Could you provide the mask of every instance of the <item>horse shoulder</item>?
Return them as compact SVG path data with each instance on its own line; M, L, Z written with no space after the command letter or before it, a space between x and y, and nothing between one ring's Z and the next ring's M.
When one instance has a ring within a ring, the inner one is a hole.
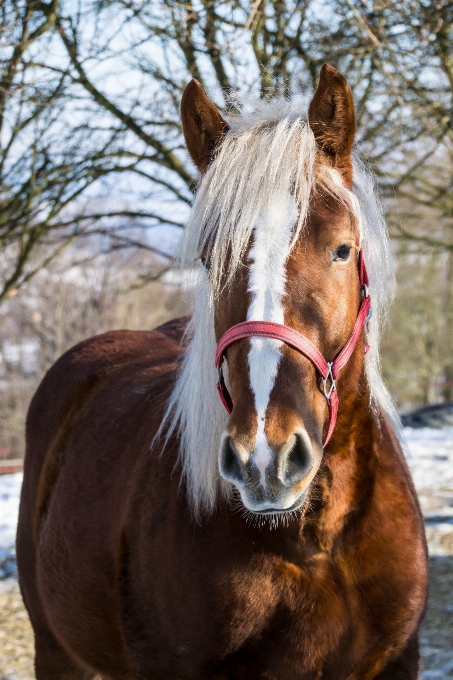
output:
M352 521L342 558L342 568L360 601L368 613L369 627L374 637L373 652L365 662L357 678L374 677L373 664L372 659L394 658L416 632L422 619L426 604L427 570L427 549L422 515L407 464L400 443L389 423L383 417L380 426L375 428L372 453L369 464L372 469L373 483L370 489L370 498L362 512Z

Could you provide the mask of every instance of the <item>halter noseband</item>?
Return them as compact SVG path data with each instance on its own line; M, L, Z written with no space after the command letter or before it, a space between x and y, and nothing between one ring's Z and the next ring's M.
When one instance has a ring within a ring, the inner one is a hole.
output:
M332 362L326 361L320 351L307 337L290 327L278 323L266 321L247 321L234 325L222 336L216 348L215 363L219 376L217 388L221 400L229 415L232 411L233 405L231 396L225 384L222 369L222 364L226 348L235 341L250 337L261 337L279 340L301 353L310 360L321 377L323 393L328 403L329 421L327 432L323 444L324 448L330 439L336 424L339 403L336 382L340 370L348 361L356 346L365 323L371 318L371 302L368 290L369 281L361 249L358 258L359 277L362 294L362 301L354 327L348 341ZM366 344L365 352L369 349Z

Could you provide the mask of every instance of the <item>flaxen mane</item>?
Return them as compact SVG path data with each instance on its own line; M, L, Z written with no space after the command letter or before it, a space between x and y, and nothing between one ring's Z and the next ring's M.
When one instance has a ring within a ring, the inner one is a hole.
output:
M220 436L227 423L227 415L216 393L217 374L214 365L215 341L213 315L213 301L220 291L221 282L230 279L246 252L255 225L262 210L292 192L300 209L288 253L302 233L306 222L311 194L316 191L331 195L348 207L357 222L369 275L373 309L368 336L371 349L366 356L366 369L372 397L372 407L378 412L382 409L395 421L396 413L380 372L379 338L393 287L393 273L390 259L388 234L372 176L358 159L354 160L354 182L352 192L345 188L337 171L328 166L317 149L315 139L306 117L289 102L258 101L252 111L234 116L229 120L230 129L224 138L215 158L201 180L186 229L181 258L183 266L191 266L195 284L192 288L193 314L187 330L189 346L163 422L168 437L178 429L180 436L180 457L189 495L195 512L214 509L219 494L228 495L228 485L220 477L217 458ZM201 252L209 252L209 276L199 260ZM284 226L275 222L275 230Z

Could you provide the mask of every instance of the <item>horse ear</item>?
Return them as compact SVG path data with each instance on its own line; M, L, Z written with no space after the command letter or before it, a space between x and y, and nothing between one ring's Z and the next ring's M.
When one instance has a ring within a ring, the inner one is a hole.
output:
M308 110L309 123L319 146L326 154L332 157L334 166L347 175L351 175L351 152L355 134L355 116L353 99L351 90L344 76L332 66L324 64L321 70L319 84Z
M181 114L183 131L187 148L193 160L200 172L204 172L212 158L214 150L223 135L228 131L229 127L216 108L206 95L201 84L194 78L185 88L181 102Z

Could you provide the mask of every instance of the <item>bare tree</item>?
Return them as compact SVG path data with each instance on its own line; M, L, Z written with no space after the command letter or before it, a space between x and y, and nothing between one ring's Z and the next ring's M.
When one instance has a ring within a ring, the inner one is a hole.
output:
M198 179L184 148L180 126L179 103L183 88L193 76L202 83L221 110L227 106L227 90L238 89L262 96L293 94L316 86L320 66L327 61L346 73L357 103L359 149L369 157L379 180L401 264L399 272L402 291L411 266L416 266L443 301L435 313L449 318L449 332L438 317L430 322L431 334L442 328L446 352L430 365L445 387L443 397L451 399L453 336L453 265L442 253L453 253L453 64L451 55L453 12L452 0L331 0L323 3L313 0L0 0L0 140L0 304L77 239L80 246L69 250L79 262L106 252L143 249L152 256L153 265L143 270L134 285L141 285L159 276L154 257L158 253L162 271L171 265L171 257ZM396 318L392 347L397 345L404 315ZM428 263L430 256L440 265L437 283ZM405 297L415 316L419 313L410 296ZM395 194L399 200L399 210L389 201Z
M0 302L17 291L19 287L62 252L75 238L95 236L94 250L101 251L126 248L144 248L168 258L168 253L147 241L145 230L157 224L180 228L182 219L155 213L149 201L119 199L117 187L126 174L129 182L139 182L144 177L149 181L147 144L139 148L130 140L128 127L103 114L96 102L81 101L79 84L68 56L62 45L64 21L59 17L60 3L55 0L48 3L26 1L20 2L2 2L2 17L0 79L0 131L2 143L0 153L0 248L2 255L0 266ZM183 203L191 197L189 191L184 195L176 192L178 201ZM160 181L156 175L151 181L158 187ZM149 189L142 185L141 193L149 194ZM156 203L160 199L157 194L153 198Z
M357 97L361 148L371 157L383 189L435 207L449 223L445 234L415 233L406 222L393 223L398 236L450 247L452 208L450 197L452 174L433 182L430 165L451 159L453 69L449 50L453 22L452 2L393 1L333 0L321 6L312 0L169 0L65 1L3 0L1 37L4 56L0 64L0 123L2 138L1 159L0 246L5 254L0 302L79 235L97 235L104 249L144 246L159 252L159 239L150 240L146 233L159 224L178 230L182 226L197 178L183 147L179 118L179 103L182 90L192 76L199 79L221 107L225 105L224 91L234 88L259 92L263 96L315 86L320 66L326 60L345 71ZM34 268L30 266L30 255L42 242L49 246Z

